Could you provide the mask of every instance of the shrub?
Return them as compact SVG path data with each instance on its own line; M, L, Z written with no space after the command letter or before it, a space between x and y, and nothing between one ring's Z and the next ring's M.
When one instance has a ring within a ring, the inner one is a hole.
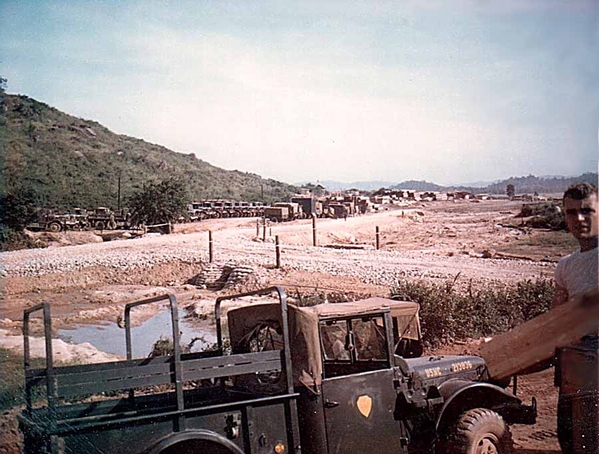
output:
M22 355L17 355L9 350L0 349L0 411L4 411L13 407L24 404L25 399L24 372ZM45 395L43 387L37 387L33 388L33 402L38 401L41 397ZM45 360L38 358L32 358L31 366L35 368L44 367Z
M37 215L35 207L35 196L31 191L21 190L16 190L0 195L0 223L15 231L23 231L29 223L36 219Z
M175 222L181 215L184 211L185 203L187 196L186 185L182 180L175 178L171 178L158 182L148 182L137 192L129 199L129 204L132 215L131 221L135 224L158 224L171 222Z
M543 203L524 204L521 209L520 213L515 217L532 217L525 223L534 228L548 228L554 230L564 230L567 228L563 212L559 205L552 202L541 202Z
M0 222L0 251L6 251L42 247L44 244L37 243L29 236L22 232L13 230Z
M519 281L516 285L477 283L471 281L465 286L456 285L457 277L452 281L441 284L422 281L413 282L407 281L399 281L397 286L391 289L391 298L399 300L413 301L420 304L420 314L424 343L429 349L458 340L464 340L468 338L493 335L503 332L548 310L553 296L553 281L545 279Z
M174 344L172 338L163 336L161 335L159 339L153 344L152 350L148 356L151 357L164 356L173 355L174 351ZM190 353L190 346L182 344L180 345L181 353Z

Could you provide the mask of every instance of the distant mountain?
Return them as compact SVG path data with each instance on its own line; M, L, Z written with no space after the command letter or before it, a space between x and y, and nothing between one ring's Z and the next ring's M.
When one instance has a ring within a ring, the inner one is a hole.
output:
M460 187L481 188L485 188L491 185L496 184L500 182L500 180L495 180L491 181L478 181L463 183L457 183L453 184L445 185L445 187Z
M329 191L342 190L357 189L366 191L370 191L382 188L387 188L394 184L393 182L385 181L365 181L347 182L343 182L327 180L318 182Z
M505 194L507 185L512 183L515 188L516 194L533 194L536 192L540 194L552 194L563 193L568 186L574 183L581 182L587 182L597 185L598 181L598 174L595 172L590 172L574 177L563 177L559 176L549 177L538 177L531 175L520 177L511 177L494 184L490 185L483 191L492 194Z
M597 173L589 172L581 175L572 177L556 176L546 176L538 177L531 175L519 177L511 177L507 179L491 182L479 181L466 184L449 185L445 186L422 180L409 180L398 183L393 183L386 181L364 181L347 183L335 181L323 181L319 183L330 191L339 190L358 189L366 191L373 191L381 188L392 189L411 189L417 191L451 191L458 190L481 194L506 194L506 188L508 184L513 184L517 194L555 194L563 192L569 185L578 182L588 182L597 185L598 178Z
M193 154L182 154L142 140L114 133L96 122L74 117L26 96L4 94L0 89L0 193L22 187L34 193L40 206L69 207L77 206L87 208L98 206L117 207L119 187L122 201L149 180L175 176L183 179L187 184L190 201L205 198L223 198L252 201L265 201L286 200L299 189L294 186L246 172L224 170L199 159Z
M395 185L390 188L393 189L411 189L417 191L442 191L444 188L441 186L434 183L429 182L422 180L423 181L411 180L407 180L409 181L404 181Z

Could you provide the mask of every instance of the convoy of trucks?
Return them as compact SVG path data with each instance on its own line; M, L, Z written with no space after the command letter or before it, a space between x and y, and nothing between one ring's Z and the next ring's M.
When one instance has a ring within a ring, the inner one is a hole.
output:
M273 222L283 222L314 217L344 218L350 215L363 214L370 210L368 200L355 196L317 198L312 196L296 196L291 198L291 202L277 202L269 206L258 202L235 202L219 200L210 200L192 203L187 206L187 215L181 220L194 221L208 219L234 217L264 217Z
M311 196L297 196L291 198L291 202L277 202L271 205L267 205L261 202L234 201L219 199L212 199L189 203L186 207L184 215L179 218L176 222L194 222L210 219L242 217L265 217L272 222L282 222L313 217L345 218L349 215L366 213L369 209L368 200L355 196L318 198ZM26 227L31 230L40 230L56 232L71 230L102 230L129 229L134 227L131 223L131 213L123 209L115 211L107 207L97 207L91 210L77 208L64 212L58 212L51 210L40 210L37 220Z
M516 395L490 379L484 359L476 356L422 356L418 304L381 298L303 308L289 303L281 286L264 289L215 299L216 345L206 352L183 353L180 346L178 305L174 295L164 295L128 304L124 313L127 360L91 365L58 365L53 363L51 306L47 302L24 311L26 408L18 418L24 437L25 453L137 453L170 454L176 453L257 454L275 453L342 454L374 452L378 454L419 453L511 453L510 424L534 424L537 404L525 405ZM173 354L137 359L132 356L131 312L139 306L166 302L170 306L173 344ZM29 352L29 324L33 312L43 311L47 353L45 368L32 368ZM39 388L43 389L45 405L34 402ZM225 308L233 300L239 306L229 310L224 318ZM241 306L238 302L249 297L253 300Z
M114 211L106 207L98 207L92 210L88 210L77 208L71 210L67 212L55 212L51 210L41 210L38 214L36 221L27 225L27 228L34 231L39 230L49 231L55 233L70 230L103 230L128 229L132 227L130 220L131 218L130 213L124 210Z

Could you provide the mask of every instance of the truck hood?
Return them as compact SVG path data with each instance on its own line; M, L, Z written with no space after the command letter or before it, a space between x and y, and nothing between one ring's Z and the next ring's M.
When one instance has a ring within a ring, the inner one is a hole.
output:
M443 377L444 381L450 378L459 377L466 377L477 380L484 376L486 371L486 365L484 359L477 356L451 355L445 356L434 356L406 359L405 362L408 367L408 372L416 376L420 377L421 380L426 381Z

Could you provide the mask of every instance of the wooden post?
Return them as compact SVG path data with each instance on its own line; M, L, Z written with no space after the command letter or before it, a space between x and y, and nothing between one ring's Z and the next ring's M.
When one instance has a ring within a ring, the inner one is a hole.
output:
M263 230L262 241L265 241L266 239L266 217L264 217L263 220Z
M280 248L279 237L277 234L275 237L275 243L276 263L276 268L279 269L281 265Z
M208 231L209 245L209 262L212 263L213 261L213 243L212 230Z
M375 230L376 246L376 250L379 250L380 246L380 235L379 226L376 226Z
M312 216L312 226L313 246L317 246L317 237L316 218L316 214L313 213Z
M260 233L260 220L261 219L257 218L256 223L256 237L259 237Z

